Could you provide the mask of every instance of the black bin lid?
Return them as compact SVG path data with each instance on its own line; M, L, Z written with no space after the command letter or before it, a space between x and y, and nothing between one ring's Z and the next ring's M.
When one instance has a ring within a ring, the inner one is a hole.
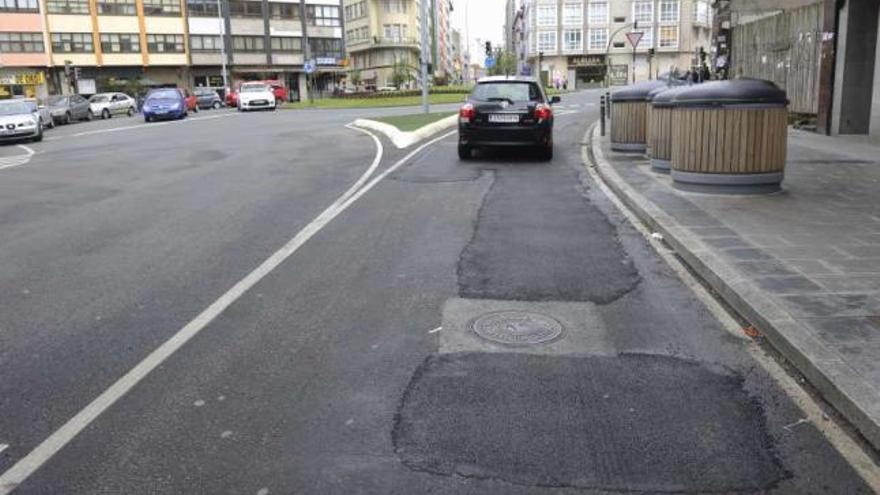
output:
M658 88L667 86L666 82L662 81L648 81L628 86L612 93L611 98L611 102L628 102L645 101L651 91Z
M740 106L765 107L785 107L789 104L785 91L776 86L773 82L759 79L737 79L739 80L719 81L709 82L688 87L687 90L678 92L673 96L672 103L674 107L717 107Z
M654 108L668 108L674 106L674 99L678 94L691 89L691 85L685 85L679 86L652 91L652 98L649 100Z

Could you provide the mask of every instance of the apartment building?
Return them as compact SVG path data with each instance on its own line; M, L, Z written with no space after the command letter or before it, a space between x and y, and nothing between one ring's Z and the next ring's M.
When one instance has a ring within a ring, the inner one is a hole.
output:
M711 45L712 22L710 0L525 0L524 11L526 18L528 42L528 60L531 67L539 68L541 74L549 84L566 84L570 87L580 87L609 81L614 84L646 80L673 69L688 71L694 64L695 55L701 47L708 52ZM641 38L635 50L626 37L627 33L639 33Z
M345 44L350 64L350 69L359 71L364 85L378 86L393 86L393 73L395 64L406 65L413 80L419 77L421 34L421 10L424 6L429 14L428 25L429 52L427 56L433 75L449 76L454 74L453 35L451 24L451 14L453 6L451 0L344 0ZM429 2L426 6L421 2Z
M239 80L274 79L285 81L295 98L306 89L303 67L307 59L318 65L318 73L312 78L314 90L330 89L343 75L345 62L341 0L4 0L0 5L0 98L28 96L44 97L50 93L78 92L87 94L107 89L111 82L138 80L144 86L166 85L222 87L224 61L230 86Z

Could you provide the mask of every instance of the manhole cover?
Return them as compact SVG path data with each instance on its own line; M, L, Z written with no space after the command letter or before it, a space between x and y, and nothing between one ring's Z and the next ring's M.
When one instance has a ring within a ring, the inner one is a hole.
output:
M498 311L481 316L472 321L471 326L474 332L479 336L487 340L508 345L530 345L548 342L555 339L561 335L563 330L562 324L556 320L548 316L536 313L521 311Z

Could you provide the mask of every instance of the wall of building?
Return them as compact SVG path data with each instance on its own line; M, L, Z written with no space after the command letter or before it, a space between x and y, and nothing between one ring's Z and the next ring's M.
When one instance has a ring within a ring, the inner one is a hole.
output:
M877 42L875 46L875 59L873 85L873 93L871 109L870 130L870 136L880 142L880 27L878 27ZM880 19L877 23L880 24Z
M878 30L878 11L880 7L875 0L848 0L839 12L839 24L835 81L834 88L832 132L836 134L870 134L873 108L872 102L875 89L875 62L877 54Z

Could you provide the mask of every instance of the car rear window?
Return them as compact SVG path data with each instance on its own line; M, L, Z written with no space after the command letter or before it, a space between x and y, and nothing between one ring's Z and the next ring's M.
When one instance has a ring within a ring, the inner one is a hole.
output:
M176 99L180 98L180 94L178 90L174 89L168 89L164 90L157 90L152 92L148 94L147 99Z
M521 82L506 82L499 82L481 83L476 86L471 97L473 99L479 101L489 101L506 100L515 102L542 101L543 99L540 89L537 84L525 81Z

